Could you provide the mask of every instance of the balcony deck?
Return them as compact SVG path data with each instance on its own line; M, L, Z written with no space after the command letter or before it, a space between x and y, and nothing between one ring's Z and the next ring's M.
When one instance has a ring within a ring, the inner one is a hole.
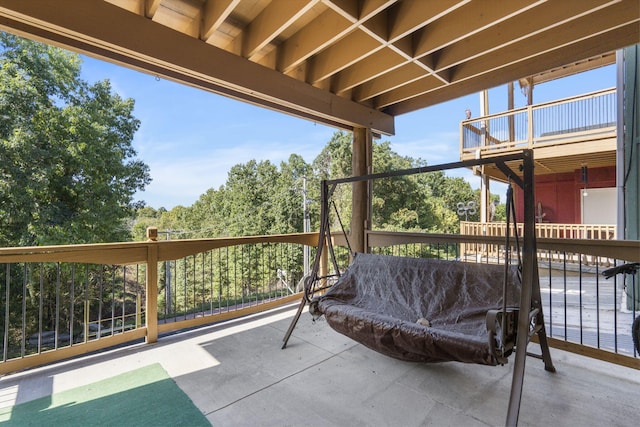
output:
M302 316L286 350L280 350L282 339L296 308L290 305L270 312L162 337L156 344L130 346L5 376L0 380L1 406L6 407L97 381L159 362L213 425L253 426L312 425L316 426L345 425L417 426L428 425L503 425L505 420L513 365L493 367L452 363L426 365L401 362L378 354L336 333L322 320L313 323L307 313ZM556 374L545 372L540 361L528 358L519 425L552 425L556 426L595 425L637 425L639 412L640 378L636 370L552 349ZM126 425L126 414L114 412L114 423Z
M534 150L537 169L536 174L562 173L573 172L586 164L591 168L615 165L616 157L617 118L616 89L610 88L577 96L529 106L504 112L466 120L460 123L460 160L466 160L496 156L519 151L526 148ZM484 174L499 178L504 175L491 165L485 168Z

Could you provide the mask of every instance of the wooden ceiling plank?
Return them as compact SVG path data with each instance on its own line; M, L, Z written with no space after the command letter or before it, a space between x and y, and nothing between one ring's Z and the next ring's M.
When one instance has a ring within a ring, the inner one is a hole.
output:
M463 39L458 42L436 52L434 56L437 70L448 68L482 55L492 54L496 50L534 35L545 30L557 27L577 18L597 11L615 2L604 2L600 0L582 0L576 1L548 2L486 29L478 33L473 37Z
M198 8L189 9L189 4L172 2L166 1L161 3L153 16L152 20L160 24L193 37L198 37L200 28L200 14Z
M427 75L408 84L403 85L393 90L384 93L378 96L373 100L375 108L379 109L383 109L388 106L399 103L406 100L422 94L444 86L441 80L435 77L436 76Z
M161 0L159 7L165 8L171 11L176 14L181 15L185 17L192 18L196 16L200 11L203 4L203 0Z
M219 0L213 1L209 0L204 3L201 14L202 16L202 26L200 30L200 38L205 41L208 41L219 27L220 27L233 11L235 7L239 4L241 0Z
M548 30L495 51L490 55L483 55L475 59L462 63L453 70L453 80L460 80L493 71L513 63L539 56L563 46L572 44L579 40L586 39L596 36L613 28L640 21L640 2L632 1L619 3L598 12L598 19L594 20L588 15L582 17L554 29L551 35Z
M389 17L389 29L388 40L397 40L425 26L443 16L468 3L471 0L432 0L428 1L420 0L405 0L390 8L388 13Z
M425 73L422 68L413 63L407 63L398 68L392 73L388 73L374 80L369 81L355 88L353 93L354 98L358 103L375 97L399 87L409 82L425 77Z
M399 1L400 0L364 0L360 2L360 11L359 20L367 20L371 18L380 14L386 9Z
M331 76L332 75L382 48L379 42L366 33L362 31L357 30L348 35L341 40L335 43L313 57L310 63L311 68L307 72L307 79L309 83L314 84Z
M322 0L330 7L313 21L280 45L278 51L277 69L285 73L290 73L293 68L300 66L300 64L350 33L357 29L358 25L370 19L398 0L367 0L363 2L356 0ZM359 4L363 7L358 9Z
M359 0L323 0L323 3L337 14L341 16L345 19L353 23L357 22L359 18L360 13Z
M242 56L250 58L272 41L284 30L312 8L319 0L273 0L247 27L244 32L242 52Z
M143 0L145 4L145 16L148 18L153 18L162 0Z
M393 71L397 68L407 63L406 58L398 54L390 49L386 48L376 54L368 57L339 72L334 76L332 84L332 90L336 93L341 93L382 75L389 72Z
M391 7L396 11L374 16L369 21L363 22L360 28L375 41L368 43L370 39L354 40L349 37L361 37L357 31L314 57L308 76L308 81L316 85L320 82L353 65L355 66L371 55L379 56L379 51L383 51L386 46L395 51L397 55L405 57L405 63L413 60L412 56L405 50L388 43L388 38L383 36L384 30L377 27L388 24L387 17L392 15L402 30L395 35L399 40L403 38L410 42L404 35L416 28L416 16L424 16L425 13L430 12L433 19L468 2L452 1L452 0L432 2L412 1L400 2L397 6ZM361 74L360 82L366 81L384 73L381 71L375 72L370 70ZM402 63L394 62L385 72L391 72ZM340 92L354 87L350 82L347 86L338 88ZM416 64L425 69L425 73L433 73L422 63ZM446 82L440 75L435 76L445 84ZM354 46L363 48L359 51L354 50ZM337 87L335 82L330 87ZM338 83L340 78L336 77ZM359 67L362 71L364 67ZM380 18L384 15L384 19Z
M450 31L458 32L459 37L465 36L465 31L478 32L483 26L487 27L491 19L503 20L518 12L528 9L547 0L518 0L501 6L498 13L491 10L487 11L487 3L472 3L460 2L450 9L447 15L435 20L420 33L422 38L418 40L424 48L427 39L431 42L432 35L436 46L443 43ZM415 24L415 18L423 16L428 10L433 12L434 3L426 2L404 2L395 7L395 18L403 18L398 21L405 24L404 28L398 24L392 40L394 50L400 55L405 55L405 62L411 61L417 52L412 52L415 48L412 44L411 37L405 37L406 33L420 27ZM340 72L343 76L336 75L333 87L338 93L352 88L357 85L382 75L385 71L380 69L380 64L371 64L372 61L361 61ZM432 61L426 60L415 63L424 68L426 73L432 73L433 69L428 64ZM449 82L448 77L450 73L433 73L435 77L445 84ZM401 64L395 61L391 61L386 72L392 72ZM471 23L464 17L479 15L481 19L474 19ZM439 11L446 10L441 3ZM349 72L349 68L356 68L354 72ZM375 54L377 59L382 53ZM385 63L385 56L380 63ZM361 67L360 62L367 65ZM355 75L359 81L354 80ZM448 17L453 15L453 19ZM346 74L350 78L345 78Z
M555 50L553 54L539 57L532 57L523 61L517 62L500 69L499 72L488 73L481 76L460 81L456 81L449 85L423 94L399 103L386 107L383 111L394 116L407 113L489 88L515 81L525 76L537 74L560 66L564 64L578 61L635 44L640 43L640 25L634 22L605 33L564 46Z
M141 15L145 15L145 8L147 0L104 0L131 12Z
M383 113L314 87L232 54L202 41L157 24L151 20L129 12L101 0L58 0L54 3L47 0L1 0L0 5L0 28L24 34L81 52L122 64L128 65L214 92L298 116L339 126L343 128L364 127L383 134L392 134L394 130L393 118Z
M524 78L521 78L519 82L522 88L531 84L535 85L549 81L556 80L560 78L605 66L615 64L616 60L616 52L610 52L605 54L592 58L586 60L564 65L560 67L538 74Z
M387 40L394 44L387 45L391 48L377 52L374 59L367 61L368 58L358 62L347 68L343 68L338 75L334 76L334 81L332 85L336 93L340 93L372 79L377 78L387 72L394 72L403 62L407 63L413 61L413 47L411 43L411 37L405 37L412 31L430 22L430 20L424 21L423 16L428 15L437 23L439 17L446 13L451 13L467 3L463 2L445 1L437 2L407 1L390 8L389 13L379 14L376 18L384 16L386 26L388 21L393 20L394 30L389 30L390 38L385 39L380 36L381 31L372 28L372 19L362 25L372 31L372 36L378 35L381 43L386 45ZM432 70L422 61L415 64L425 69L425 74L431 74ZM440 75L434 74L443 84L448 81ZM383 64L388 64L388 68L383 70ZM395 55L391 56L388 52L395 51ZM422 25L417 23L422 19Z
M342 37L349 32L352 27L351 23L335 13L332 9L328 9L287 40L282 43L278 49L277 69L285 73L298 66L310 57L328 46L336 40Z
M414 54L417 58L426 55L464 38L472 35L526 11L547 1L548 0L511 0L507 2L471 2L428 25L413 35Z

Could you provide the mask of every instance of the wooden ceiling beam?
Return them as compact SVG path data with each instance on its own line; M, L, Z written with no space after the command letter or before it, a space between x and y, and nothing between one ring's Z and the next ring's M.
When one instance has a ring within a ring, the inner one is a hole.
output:
M435 5L429 2L404 2L390 10L388 14L394 16L395 31L390 31L394 36L391 41L397 55L391 56L388 51L380 52L370 61L363 60L343 70L334 77L332 87L337 94L373 79L377 79L387 72L394 72L402 64L397 61L401 55L407 63L417 58L416 64L422 67L427 74L432 74L444 83L448 83L451 73L442 71L438 73L433 72L433 59L423 55L446 46L450 37L455 38L451 42L471 35L493 24L498 23L542 3L547 0L517 0L506 4L501 3L492 8L485 2L461 2L454 4L450 2L448 11L441 3L439 12L446 11L445 15L435 13ZM405 37L419 27L416 20L427 13L431 13L439 19L433 19L413 37ZM385 71L382 64L389 64ZM388 90L396 88L395 83Z
M145 10L147 6L148 0L104 0L106 1L138 15L145 15Z
M396 69L393 73L387 73L377 79L369 81L355 88L353 92L353 97L358 103L370 99L397 88L403 85L425 77L424 69L413 63L407 63Z
M332 80L332 90L336 93L342 93L366 82L390 72L407 63L406 57L386 47L373 56L368 57L351 66L346 68L335 75Z
M402 85L392 91L388 91L380 95L373 99L374 106L378 109L383 109L388 106L410 99L416 96L416 94L420 95L444 86L441 80L432 75L428 75L415 80L410 83Z
M453 11L440 19L436 20L413 35L414 57L421 57L488 28L546 2L548 0L511 0L507 2L471 2Z
M379 14L386 8L399 0L322 0L329 8L313 21L280 45L278 49L277 70L288 74L295 68L300 66L304 61L321 52L326 48L351 33L357 30L358 26ZM311 67L305 66L309 76ZM324 60L320 60L321 65Z
M327 78L350 65L355 63L363 58L372 54L383 47L379 42L363 31L357 30L348 35L338 42L332 45L316 55L309 61L310 69L307 70L307 80L311 85Z
M144 15L148 18L153 18L162 0L142 0L144 3Z
M554 80L571 75L616 63L616 52L610 52L595 57L564 65L560 67L549 70L542 73L520 79L519 83L522 88L531 84L535 85Z
M436 20L441 16L465 4L469 1L449 0L428 1L414 0L408 0L396 4L381 13L362 23L361 31L355 31L329 48L314 56L310 62L310 67L307 71L307 82L315 84L336 74L350 66L354 65L363 70L359 63L374 54L378 57L380 51L384 52L384 48L388 46L392 50L396 50L396 55L405 56L405 62L411 62L414 58L403 49L399 49L391 44L432 21ZM362 82L371 79L376 73L366 72L369 78L364 78L365 73L358 79ZM340 93L353 87L349 82L346 86L339 88ZM421 63L416 64L424 68L426 73L433 72ZM401 64L394 63L387 71L394 69ZM354 77L353 71L350 75ZM335 82L330 85L335 86Z
M436 65L436 70L442 70L483 55L493 55L496 50L525 39L541 32L558 27L580 17L598 11L617 2L616 1L604 2L600 0L581 0L576 1L548 2L501 22L478 33L472 38L465 38L433 53L433 61Z
M213 92L290 114L347 129L358 127L370 128L375 132L391 135L394 131L394 119L386 114L299 81L208 44L196 38L190 37L101 0L57 0L53 2L46 0L1 0L0 5L0 28L76 51L140 69Z
M315 5L319 0L274 0L243 30L242 57L250 58L274 40L284 30L297 20Z
M393 41L404 37L412 33L417 30L426 26L458 8L463 6L471 0L432 0L428 1L420 0L406 0L388 9L388 16L389 24L388 39Z
M453 81L462 80L491 72L517 62L541 56L562 47L606 33L609 29L635 23L639 26L640 3L636 1L622 2L605 9L600 13L598 21L593 22L588 15L574 20L567 25L554 29L552 35L549 30L496 50L491 55L483 55L470 61L466 61L452 69Z
M532 75L556 68L568 63L575 62L623 47L632 45L640 42L640 26L636 21L610 31L555 49L553 55L536 56L511 64L493 72L484 74L478 77L454 82L446 87L439 88L399 103L387 107L383 111L394 116L410 112L483 90L517 80L525 76Z
M315 54L321 51L348 33L352 28L352 23L341 16L336 14L331 8L327 10L279 46L277 56L277 69L282 72L287 73Z
M201 14L202 14L202 25L200 31L200 38L205 41L209 41L209 40L215 32L229 16L237 5L239 4L241 0L218 0L214 1L206 1L203 6Z
M153 21L193 37L199 37L201 25L201 3L197 0L162 0L154 14L152 19Z

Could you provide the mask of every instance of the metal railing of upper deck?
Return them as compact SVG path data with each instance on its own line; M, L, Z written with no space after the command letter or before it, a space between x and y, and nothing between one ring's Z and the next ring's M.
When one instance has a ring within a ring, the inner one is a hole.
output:
M513 151L544 146L567 144L591 140L615 138L617 118L616 89L612 88L578 96L520 108L497 114L461 121L460 142L461 158L473 158L479 154L481 158L486 154L503 154Z

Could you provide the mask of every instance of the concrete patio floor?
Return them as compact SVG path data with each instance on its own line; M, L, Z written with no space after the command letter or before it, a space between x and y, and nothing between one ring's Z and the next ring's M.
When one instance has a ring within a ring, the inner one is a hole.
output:
M308 313L303 315L286 349L280 350L282 339L296 308L290 306L268 313L163 337L153 345L139 344L6 376L0 379L0 406L6 407L100 380L154 363L159 362L214 426L470 426L503 425L506 417L513 362L501 368L457 363L419 364L398 361L378 354L336 333L322 319L313 323ZM552 356L557 370L555 374L546 372L541 361L528 357L519 425L526 426L635 426L640 424L640 372L553 349ZM122 425L126 425L126 414L121 414Z

